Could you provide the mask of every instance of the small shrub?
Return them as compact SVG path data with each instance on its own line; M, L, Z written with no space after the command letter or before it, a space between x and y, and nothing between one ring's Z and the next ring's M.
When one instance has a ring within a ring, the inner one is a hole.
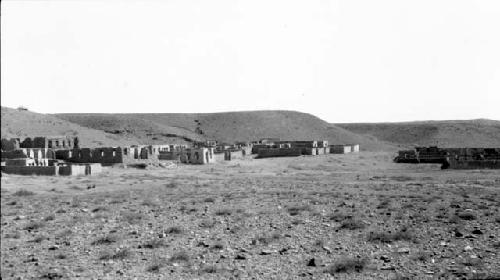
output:
M215 198L211 197L208 197L204 199L203 202L211 203L215 202Z
M123 212L121 215L123 221L125 221L129 223L130 224L138 223L143 217L144 216L140 213L132 212Z
M90 211L93 213L106 211L108 210L107 207L103 206L99 206L94 208Z
M173 263L177 263L181 262L188 263L190 258L186 251L180 251L175 253L170 257L169 261Z
M347 219L349 219L353 217L353 215L348 213L342 212L335 212L330 214L326 217L330 220L337 222L341 222Z
M326 270L326 272L332 275L336 274L337 273L344 273L361 272L367 264L368 263L367 259L363 258L362 258L345 257L336 261L336 262L329 266Z
M130 250L126 248L122 248L115 251L105 251L100 254L99 259L102 260L113 260L124 259L130 256L131 254Z
M232 209L226 208L221 208L223 209L218 209L215 213L215 215L220 216L228 216L232 214Z
M17 239L19 239L21 237L19 232L17 231L10 233L6 233L4 236L4 238Z
M44 221L51 221L55 219L55 215L51 214L52 215L49 215L44 218Z
M110 234L103 237L98 238L90 243L92 244L90 245L105 245L114 243L118 241L119 239L118 235Z
M352 230L361 229L365 228L366 225L363 222L363 221L353 218L349 218L349 219L344 220L341 224L339 228L341 229L345 229Z
M210 219L205 219L200 222L199 226L203 228L211 228L215 225L215 221L214 221Z
M154 238L147 241L143 244L142 243L141 248L152 249L160 248L161 247L165 246L165 241L162 239L158 238Z
M55 234L56 238L63 238L68 236L72 234L72 232L70 229L66 229L61 231Z
M289 215L294 216L299 215L301 212L306 211L310 211L311 209L309 205L292 205L287 207L287 212L288 210Z
M218 250L222 250L224 248L224 244L220 242L218 242L214 244L211 247L211 249Z
M67 256L65 254L61 253L58 254L54 257L57 259L67 259Z
M47 236L43 235L39 235L32 240L29 242L39 243L47 239Z
M173 226L168 228L164 231L166 234L181 234L183 232L182 228L181 228L177 226Z
M36 194L34 192L23 189L21 189L17 191L12 194L12 195L17 196L31 196Z
M165 187L169 189L173 189L178 187L178 183L176 182L171 182L165 185Z
M28 223L22 228L25 230L35 230L40 228L44 226L44 224L40 222L34 221Z
M394 232L370 232L367 239L372 242L391 243L395 241L413 241L414 239L413 235L404 228Z
M160 271L161 267L165 266L164 265L164 263L159 261L155 261L145 269L147 270L145 271L149 272L156 273Z
M410 258L417 261L423 262L427 261L427 260L430 256L431 255L427 252L423 251L418 251Z
M17 201L11 201L7 203L6 204L6 205L13 206L17 204Z
M201 270L202 272L207 273L217 273L217 267L212 265L208 265L210 266L204 266Z
M259 236L257 237L252 240L252 244L255 245L258 243L265 245L269 244L280 239L281 237L282 236L278 233L276 232L269 235L265 235Z

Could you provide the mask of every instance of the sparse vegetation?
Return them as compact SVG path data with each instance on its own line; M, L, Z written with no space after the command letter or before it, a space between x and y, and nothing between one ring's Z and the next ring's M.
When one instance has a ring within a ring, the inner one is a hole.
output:
M127 258L132 255L131 254L130 250L127 248L120 248L114 251L109 250L101 252L99 256L99 259L102 260L118 260Z
M12 194L12 195L17 196L31 196L35 195L35 192L26 190L25 189L21 189L17 191Z
M312 208L308 205L291 205L287 207L287 212L288 210L289 215L294 216L298 215L302 212L306 211L310 211L311 209Z
M373 242L391 243L395 241L414 241L414 236L405 228L391 232L392 231L369 232L367 240Z
M340 273L345 273L360 272L364 269L368 262L366 258L346 257L344 257L334 262L334 263L327 267L326 272L332 275L334 275Z
M105 245L114 243L118 241L120 237L114 234L108 234L108 235L101 237L98 238L91 242L91 245Z

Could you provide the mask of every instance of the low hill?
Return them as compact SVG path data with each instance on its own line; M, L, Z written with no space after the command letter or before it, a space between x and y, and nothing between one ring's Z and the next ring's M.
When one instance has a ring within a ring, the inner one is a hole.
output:
M425 146L436 145L442 147L500 147L500 121L481 119L476 120L454 121L425 121L413 122L391 123L364 123L334 124L337 126L358 134L374 137L382 141L390 142L402 146L409 147L417 145Z
M18 138L41 136L57 136L61 135L68 136L78 136L82 146L90 147L107 146L118 146L131 144L131 142L111 134L106 133L102 131L80 126L80 125L66 121L50 115L36 113L28 111L18 110L5 107L1 107L1 138L7 138L20 137Z
M247 141L258 140L262 138L273 137L290 140L316 140L325 139L333 143L359 143L364 150L386 150L395 148L370 136L361 136L326 122L312 115L293 111L247 111L245 112L210 113L200 114L165 114L161 113L155 114L57 114L53 116L79 125L112 133L134 139L142 143L158 143L167 141L172 142L173 139L188 140L200 140L215 139L219 141L231 143L237 141Z

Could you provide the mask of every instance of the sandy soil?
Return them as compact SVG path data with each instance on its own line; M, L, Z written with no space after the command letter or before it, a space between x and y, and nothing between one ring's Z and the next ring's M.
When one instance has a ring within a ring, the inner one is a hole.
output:
M438 165L393 164L389 153L361 153L346 155L328 155L313 157L258 159L247 159L202 166L181 165L170 168L134 169L106 168L103 174L90 177L26 177L1 174L1 279L65 279L70 278L93 279L397 279L492 279L500 276L500 170L471 171L441 170Z

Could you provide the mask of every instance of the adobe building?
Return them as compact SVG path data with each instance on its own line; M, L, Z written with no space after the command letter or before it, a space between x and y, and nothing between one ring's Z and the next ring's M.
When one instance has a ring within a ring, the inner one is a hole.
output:
M330 153L335 154L346 154L352 152L352 147L351 145L347 145L343 144L341 145L330 145Z
M214 154L214 148L189 148L191 149L186 149L181 152L179 156L179 158L182 163L191 164L207 164L214 163L216 160Z
M70 150L60 150L56 151L56 159L64 160L69 162L78 163L99 163L106 166L117 164L126 164L149 163L157 163L159 159L158 155L150 153L152 147L146 146L132 146L123 148L119 147L87 148L74 149Z

